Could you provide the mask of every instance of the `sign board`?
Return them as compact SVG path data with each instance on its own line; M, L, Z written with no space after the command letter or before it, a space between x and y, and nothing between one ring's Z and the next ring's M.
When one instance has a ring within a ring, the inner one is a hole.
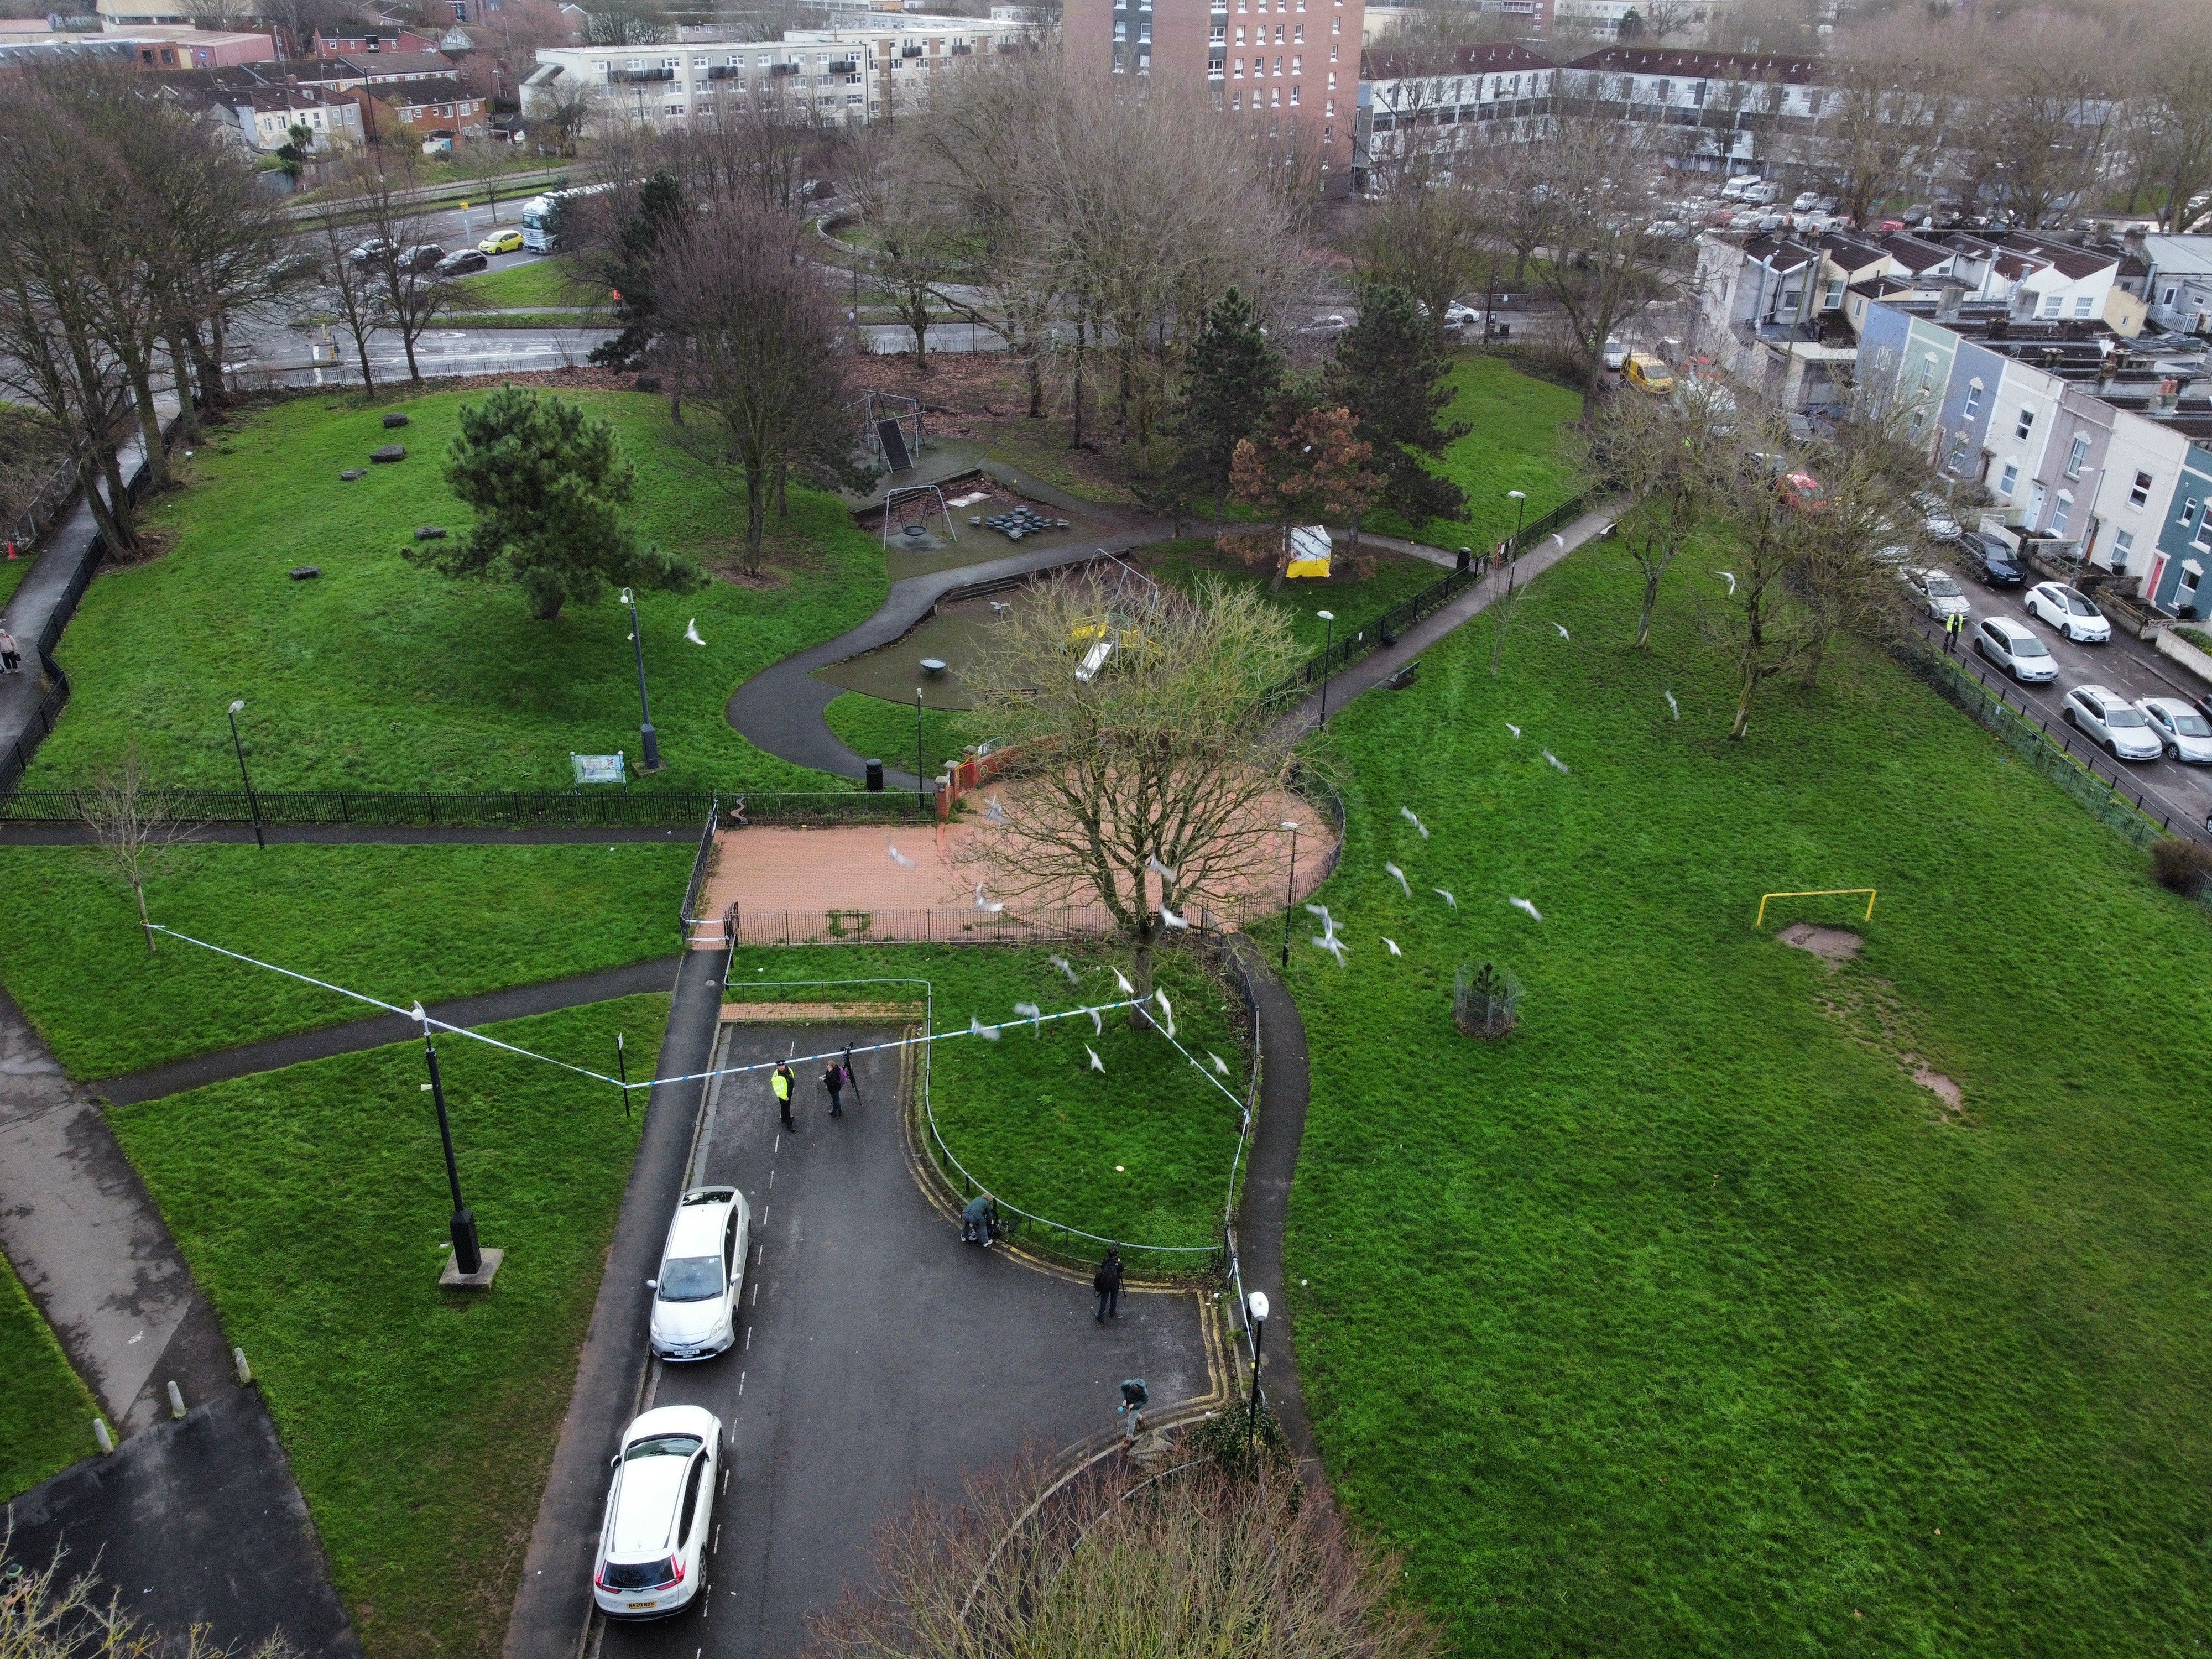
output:
M588 783L625 783L623 752L618 751L611 755L594 756L571 754L573 781L578 786Z
M1290 532L1290 551L1285 575L1290 578L1326 578L1330 574L1332 546L1326 526L1293 526Z

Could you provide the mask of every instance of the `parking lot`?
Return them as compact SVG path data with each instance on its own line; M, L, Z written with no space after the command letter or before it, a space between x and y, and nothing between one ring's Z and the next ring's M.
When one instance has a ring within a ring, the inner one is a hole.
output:
M653 1624L595 1625L591 1650L611 1655L750 1656L792 1652L806 1640L808 1618L866 1580L872 1536L920 1495L957 1500L967 1475L1030 1447L1052 1454L1113 1426L1120 1379L1143 1375L1158 1407L1206 1395L1213 1384L1196 1291L1127 1296L1118 1322L1095 1324L1088 1283L958 1243L957 1223L933 1206L915 1176L901 1126L898 1054L855 1054L856 1091L842 1118L829 1118L817 1063L797 1066L796 1133L780 1133L765 1073L723 1080L711 1093L686 1184L736 1183L751 1205L753 1240L736 1348L699 1364L653 1364L642 1407L699 1404L726 1425L731 1480L716 1505L701 1602L678 1616ZM718 1066L806 1055L896 1036L883 1030L730 1025L718 1037Z

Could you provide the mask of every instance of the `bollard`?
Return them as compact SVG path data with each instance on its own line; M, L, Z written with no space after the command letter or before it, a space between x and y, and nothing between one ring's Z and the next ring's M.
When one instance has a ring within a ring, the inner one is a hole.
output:
M241 1386L252 1386L252 1376L250 1366L242 1347L234 1347L233 1357L238 1382Z
M101 1454L112 1454L115 1448L115 1443L109 1428L103 1419L96 1416L94 1420L94 1427L97 1443Z
M186 1408L178 1382L173 1380L167 1383L167 1392L173 1419L179 1419L186 1415Z

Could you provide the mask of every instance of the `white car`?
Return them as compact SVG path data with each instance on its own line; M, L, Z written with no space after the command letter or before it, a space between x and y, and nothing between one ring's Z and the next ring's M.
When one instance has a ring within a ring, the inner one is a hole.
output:
M678 1406L656 1408L635 1419L625 1431L617 1456L594 1564L593 1594L598 1609L611 1620L667 1618L692 1606L703 1590L705 1550L712 1531L712 1514L721 1469L723 1425L702 1407Z
M1964 533L1963 527L1942 499L1932 492L1923 491L1914 494L1911 498L1912 504L1922 514L1923 532L1932 540L1948 544L1961 541Z
M1808 191L1799 194L1792 202L1791 211L1797 213L1804 213L1814 210L1818 208L1820 198L1817 191Z
M1444 315L1444 326L1449 329L1463 327L1480 323L1482 319L1482 313L1475 308L1455 301L1447 304Z
M2163 753L2162 739L2143 714L2120 694L2094 684L2077 687L2066 693L2062 704L2063 718L2101 745L2116 760L2157 760Z
M1629 348L1620 339L1609 337L1605 342L1602 358L1606 369L1618 373L1624 368L1629 355Z
M2166 758L2193 764L2212 764L2212 723L2186 701L2171 697L2149 697L2137 700L2136 707L2150 720L2152 730L2160 738Z
M2029 614L2052 625L2066 638L2079 642L2107 642L2111 637L2111 625L2103 614L2087 597L2061 583L2046 581L2037 585L2029 591L2023 604Z
M1971 607L1959 582L1940 568L1909 569L1904 573L1905 580L1922 596L1928 617L1940 623L1954 615L1963 617L1971 615Z
M1974 646L1978 654L2008 672L2016 682L2047 682L2057 678L2057 663L2045 643L2025 626L2003 617L1983 619L1975 631Z
M735 1187L718 1186L695 1188L683 1194L669 1228L659 1274L647 1285L654 1293L648 1336L653 1354L664 1359L683 1361L711 1358L732 1347L750 1242L749 1206Z

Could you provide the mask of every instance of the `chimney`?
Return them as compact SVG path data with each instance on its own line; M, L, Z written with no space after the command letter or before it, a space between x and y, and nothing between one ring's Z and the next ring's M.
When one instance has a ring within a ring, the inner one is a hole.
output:
M1955 321L1959 316L1964 289L1956 284L1947 283L1940 289L1936 315L1936 320L1943 322Z

